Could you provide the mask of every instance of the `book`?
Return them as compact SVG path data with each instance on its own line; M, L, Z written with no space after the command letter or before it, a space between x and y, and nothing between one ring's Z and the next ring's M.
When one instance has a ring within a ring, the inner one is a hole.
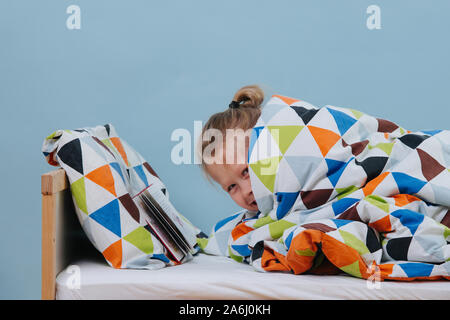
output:
M158 238L162 245L166 248L170 258L178 264L182 262L188 255L194 253L194 247L196 244L196 237L191 226L181 216L167 198L160 188L152 184L135 196L141 205L147 215L145 219L153 235Z

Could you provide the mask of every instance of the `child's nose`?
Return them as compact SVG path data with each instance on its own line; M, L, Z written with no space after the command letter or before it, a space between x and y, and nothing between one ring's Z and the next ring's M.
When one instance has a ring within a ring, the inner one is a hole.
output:
M243 192L245 196L253 195L252 194L252 190L250 182L246 182L243 188L242 189Z

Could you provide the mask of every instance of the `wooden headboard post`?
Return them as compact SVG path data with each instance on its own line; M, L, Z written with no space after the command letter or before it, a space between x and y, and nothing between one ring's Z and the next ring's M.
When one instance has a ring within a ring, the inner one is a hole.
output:
M71 263L79 259L103 258L91 243L84 232L76 214L70 189L70 185L65 172L63 169L56 169L41 176L42 212L42 269L41 273L42 283L41 298L44 300L53 300L56 296L56 276Z
M42 269L41 273L42 285L41 297L45 300L51 300L55 299L55 280L57 275L65 266L63 261L62 245L61 241L64 236L65 231L63 227L65 214L61 214L70 207L71 199L66 196L69 194L69 185L64 169L57 169L41 176L42 210ZM73 212L73 204L71 209Z

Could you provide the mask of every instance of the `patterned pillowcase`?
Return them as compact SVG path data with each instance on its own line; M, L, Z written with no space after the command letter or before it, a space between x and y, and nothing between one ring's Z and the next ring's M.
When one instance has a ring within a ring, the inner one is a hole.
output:
M56 166L60 165L65 171L68 178L77 216L84 231L96 249L100 251L111 266L117 268L157 269L175 263L168 258L166 249L151 232L145 220L145 214L140 202L132 198L151 184L157 185L168 198L168 190L147 161L121 138L120 139L111 123L103 126L73 130L59 130L53 133L44 140L42 150L49 164ZM199 234L200 230L189 223L193 230L194 234ZM190 222L185 218L180 215L185 221Z

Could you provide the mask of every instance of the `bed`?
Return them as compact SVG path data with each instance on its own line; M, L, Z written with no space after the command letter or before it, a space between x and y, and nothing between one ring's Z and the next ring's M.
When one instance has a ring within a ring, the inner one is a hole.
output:
M416 299L450 299L450 285L448 281L428 281L398 282L388 281L373 283L343 274L332 276L306 275L295 275L281 272L263 273L255 271L251 266L239 263L227 257L213 256L200 253L187 263L157 270L132 270L114 269L107 264L101 254L96 251L85 236L75 215L68 182L64 170L58 169L41 175L42 211L42 300L87 299L147 299L151 300L166 299L224 300L271 299L340 299L344 300L389 299L409 300Z

